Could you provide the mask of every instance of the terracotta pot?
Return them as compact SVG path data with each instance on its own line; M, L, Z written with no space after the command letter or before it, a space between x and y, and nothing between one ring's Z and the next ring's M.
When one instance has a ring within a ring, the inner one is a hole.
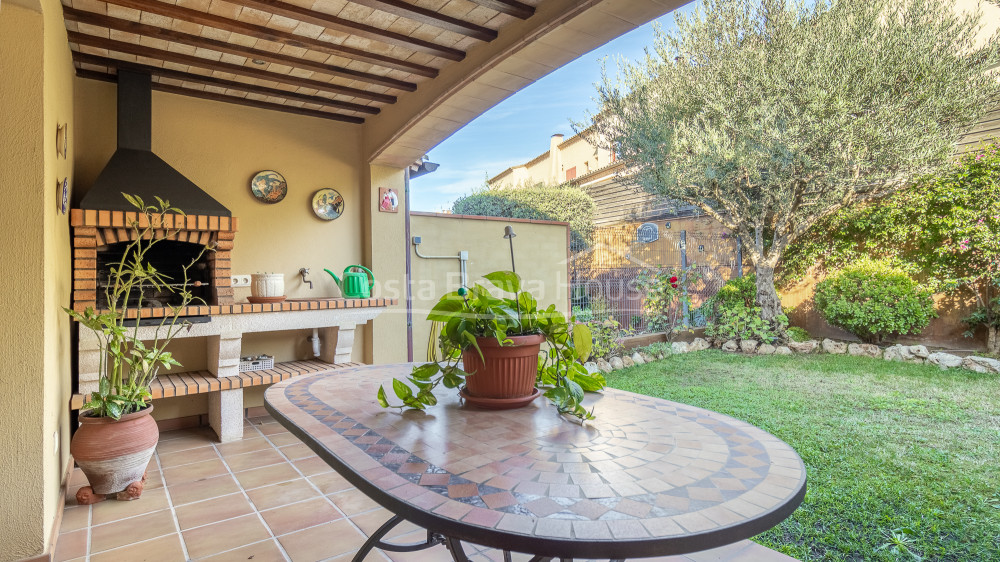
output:
M466 377L466 390L469 395L482 398L501 399L524 397L534 394L538 370L538 355L544 336L540 334L523 336L509 336L514 345L500 346L495 338L476 338L483 357L473 348L467 349L463 354L464 371L471 374Z
M81 489L83 497L79 503L91 503L102 500L104 495L125 492L124 496L119 493L119 499L134 499L141 495L146 469L158 441L159 433L157 425L150 415L154 407L150 405L143 410L122 416L118 421L108 417L96 417L84 415L79 418L81 425L72 438L70 452L88 479L91 490ZM92 498L95 493L100 498Z

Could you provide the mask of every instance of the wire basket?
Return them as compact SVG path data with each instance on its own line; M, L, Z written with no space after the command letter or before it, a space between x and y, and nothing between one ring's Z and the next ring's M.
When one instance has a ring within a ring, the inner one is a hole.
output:
M239 372L248 372L272 369L274 366L274 360L273 356L265 355L258 355L260 356L248 357L242 357L240 361Z

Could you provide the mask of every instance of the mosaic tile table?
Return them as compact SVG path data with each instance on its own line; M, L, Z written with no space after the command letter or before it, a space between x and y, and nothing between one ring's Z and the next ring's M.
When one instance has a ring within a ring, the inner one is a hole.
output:
M805 493L806 475L801 459L789 445L750 424L703 409L613 389L587 398L597 417L585 427L560 417L543 398L517 410L488 411L462 405L456 393L444 391L438 404L421 413L381 409L374 398L378 385L408 374L410 365L360 367L293 379L275 385L266 392L267 410L354 485L396 515L370 538L354 560L361 560L373 547L398 550L380 539L403 519L428 529L427 543L402 547L410 551L445 542L455 560L466 560L460 540L537 556L533 560L584 558L624 559L696 552L745 539L773 527L796 510Z

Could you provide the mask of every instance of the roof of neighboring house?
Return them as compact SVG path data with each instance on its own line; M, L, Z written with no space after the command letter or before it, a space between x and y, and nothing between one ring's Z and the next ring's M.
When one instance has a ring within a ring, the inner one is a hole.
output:
M574 185L580 186L583 184L596 179L600 176L606 175L610 172L617 172L625 165L620 161L616 161L590 171L583 175L578 176L569 182Z
M547 150L525 163L509 167L495 176L487 180L487 183L491 184L500 180L513 173L514 168L528 167L538 163L550 155L550 151ZM584 135L593 130L593 125L563 141L557 147L561 149L582 140L585 141L587 140Z

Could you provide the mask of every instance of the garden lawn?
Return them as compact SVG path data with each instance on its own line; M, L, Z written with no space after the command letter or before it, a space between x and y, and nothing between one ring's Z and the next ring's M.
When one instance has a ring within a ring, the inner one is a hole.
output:
M807 496L799 509L783 523L753 540L801 560L915 560L1000 561L1000 377L961 370L942 371L932 366L895 363L876 359L831 355L745 356L712 350L680 355L608 374L609 386L705 408L745 420L783 439L800 454L808 470Z

